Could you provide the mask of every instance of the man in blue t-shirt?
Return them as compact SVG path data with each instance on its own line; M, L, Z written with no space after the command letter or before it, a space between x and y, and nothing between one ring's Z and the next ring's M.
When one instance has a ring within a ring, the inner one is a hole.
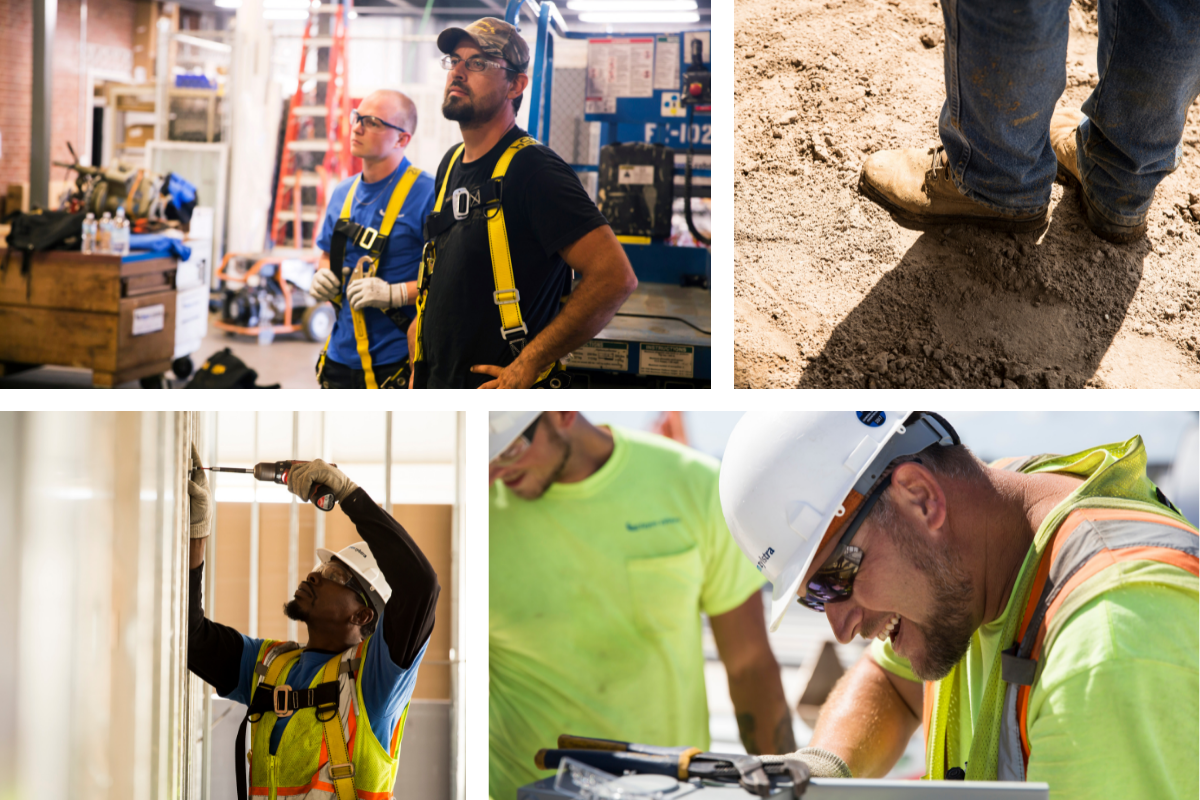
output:
M433 177L422 172L413 182L405 150L417 126L417 111L411 100L399 91L381 90L370 93L351 114L351 154L362 159L364 171L339 183L330 198L316 246L323 252L310 292L316 299L338 301L338 316L326 348L317 364L318 382L322 388L407 388L409 382L407 325L415 316L416 280L423 243L422 226L436 199ZM397 187L408 192L381 253L376 271L364 262L363 279L348 281L342 269L353 270L363 257L373 255L369 249L376 234L381 237L387 208ZM349 225L342 236L335 231L351 189ZM335 236L345 240L343 263L331 264L339 249ZM362 318L356 333L355 316Z

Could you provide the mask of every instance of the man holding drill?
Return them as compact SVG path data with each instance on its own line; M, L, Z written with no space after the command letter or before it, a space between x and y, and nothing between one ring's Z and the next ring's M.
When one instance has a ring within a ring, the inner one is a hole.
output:
M204 617L202 593L205 543L211 521L212 498L194 446L193 471L188 489L191 500L191 531L188 668L222 695L248 705L252 729L249 794L350 798L391 795L409 703L433 625L439 587L435 571L407 532L341 471L320 460L293 464L286 479L289 491L307 500L316 484L327 486L364 539L336 553L318 549L320 563L300 584L282 611L291 619L306 623L307 644L255 639ZM238 737L237 774L240 800L247 797L242 763L245 721Z
M750 754L786 753L796 748L778 666L767 639L761 596L762 578L733 548L718 505L716 461L666 438L615 427L596 427L577 412L490 412L490 713L490 796L496 800L514 800L518 787L546 776L535 768L534 757L540 748L556 748L559 734L707 749L709 741L701 614L708 614L715 643L725 668L743 745Z
M1197 531L1146 476L1147 453L1140 437L1066 456L1042 455L983 464L965 447L947 420L930 412L868 412L749 412L730 435L721 472L721 501L730 529L743 552L774 583L772 617L776 626L795 601L826 615L837 640L872 639L868 654L839 682L824 706L809 747L797 753L818 777L882 777L894 766L916 728L924 722L927 778L1047 782L1055 800L1104 797L1195 798L1198 792L1200 665Z

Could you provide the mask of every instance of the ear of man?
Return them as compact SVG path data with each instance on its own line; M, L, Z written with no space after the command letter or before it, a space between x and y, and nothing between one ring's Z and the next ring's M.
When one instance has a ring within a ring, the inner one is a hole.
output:
M931 530L940 530L946 521L947 512L945 492L936 477L921 464L914 462L906 462L897 466L892 473L889 502L898 513L909 515L910 519L918 520Z

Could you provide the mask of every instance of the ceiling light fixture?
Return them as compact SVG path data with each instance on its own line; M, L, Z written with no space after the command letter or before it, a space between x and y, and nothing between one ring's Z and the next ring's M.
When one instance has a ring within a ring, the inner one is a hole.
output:
M263 11L263 18L269 20L306 20L310 13L306 10L278 9Z
M696 0L568 0L567 5L568 10L580 12L674 12L693 11L698 8Z
M627 24L694 23L700 21L700 14L693 12L667 13L654 13L638 14L630 12L588 12L579 14L579 21L583 23L604 24Z

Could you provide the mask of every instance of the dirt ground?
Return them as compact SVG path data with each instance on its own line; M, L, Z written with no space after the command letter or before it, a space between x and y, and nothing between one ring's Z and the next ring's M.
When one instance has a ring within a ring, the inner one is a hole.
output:
M876 150L937 144L937 118L944 96L941 10L932 0L737 0L735 46L735 387L744 388L1200 388L1200 101L1189 109L1182 166L1160 185L1150 215L1148 238L1132 245L1112 246L1090 232L1074 192L1055 184L1048 227L1037 234L1007 234L962 225L926 233L905 230L856 190L862 160ZM1072 6L1067 89L1060 103L1078 108L1096 82L1095 0Z

